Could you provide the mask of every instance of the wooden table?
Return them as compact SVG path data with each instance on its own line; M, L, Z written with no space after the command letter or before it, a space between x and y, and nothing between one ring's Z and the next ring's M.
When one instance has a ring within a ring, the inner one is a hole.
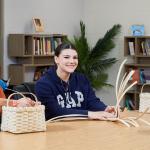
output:
M56 150L112 150L150 150L150 127L142 123L141 127L137 128L133 127L129 128L119 123L104 121L97 121L79 120L77 121L70 121L50 123L47 127L47 131L45 132L34 133L22 134L15 134L4 132L0 132L0 150ZM147 114L143 117L150 121L150 114ZM129 113L128 116L136 116L139 114L135 113Z

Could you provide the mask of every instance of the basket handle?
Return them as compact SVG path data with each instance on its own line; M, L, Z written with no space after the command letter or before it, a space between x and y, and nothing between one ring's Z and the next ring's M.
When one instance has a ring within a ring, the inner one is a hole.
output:
M141 94L143 92L144 86L149 85L150 85L150 83L147 83L143 84L143 85L141 89Z
M28 92L20 93L21 92L18 92L10 94L7 100L7 105L6 106L10 105L9 104L10 99L13 95L17 95L18 94L22 96L24 98L28 98L23 94L31 94L34 98L36 102L37 105L38 103L38 101L36 95L32 93Z
M20 94L24 94L24 95L26 98L25 94L29 94L33 96L36 103L38 103L38 99L37 99L36 95L30 92L23 92Z

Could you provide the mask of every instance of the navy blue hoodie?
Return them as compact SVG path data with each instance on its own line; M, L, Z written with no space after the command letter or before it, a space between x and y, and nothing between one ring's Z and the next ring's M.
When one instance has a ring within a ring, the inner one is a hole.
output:
M97 98L86 77L82 74L75 72L70 75L69 82L67 83L63 81L57 76L56 71L56 67L51 67L37 82L35 87L35 91L39 101L41 101L41 103L45 105L45 112L46 120L47 120L54 117L63 115L74 114L88 115L88 111L101 111L105 110L106 106L99 98Z

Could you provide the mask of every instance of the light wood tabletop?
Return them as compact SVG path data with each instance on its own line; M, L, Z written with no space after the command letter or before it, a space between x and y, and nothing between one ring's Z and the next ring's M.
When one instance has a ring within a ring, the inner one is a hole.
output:
M0 150L109 150L107 149L114 150L150 150L150 126L141 123L141 126L137 128L133 127L129 128L119 123L106 121L98 121L80 120L77 121L64 121L49 123L47 127L47 131L45 132L34 133L22 134L15 134L4 132L0 132ZM124 113L121 115L133 116L137 116L140 114L133 112L128 113ZM146 114L143 118L146 118L150 122L150 114Z

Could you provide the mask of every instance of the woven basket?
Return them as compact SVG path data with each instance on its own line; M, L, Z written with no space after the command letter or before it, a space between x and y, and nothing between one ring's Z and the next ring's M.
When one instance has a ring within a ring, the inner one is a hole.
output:
M36 103L34 107L12 107L8 105L11 97L16 94L20 94L21 96L25 98L25 97L23 94L19 93L14 93L10 95L7 100L7 105L2 107L2 120L1 129L2 131L6 131L14 133L26 133L31 132L46 131L45 112L44 114L45 107L42 105L37 105L38 101L35 95L31 93L29 94L31 94L35 97Z
M139 112L144 112L148 107L149 109L147 112L150 113L150 97L150 93L146 92L143 92L143 89L145 85L149 85L150 87L150 84L143 84L142 89L141 87L140 99L139 108Z

